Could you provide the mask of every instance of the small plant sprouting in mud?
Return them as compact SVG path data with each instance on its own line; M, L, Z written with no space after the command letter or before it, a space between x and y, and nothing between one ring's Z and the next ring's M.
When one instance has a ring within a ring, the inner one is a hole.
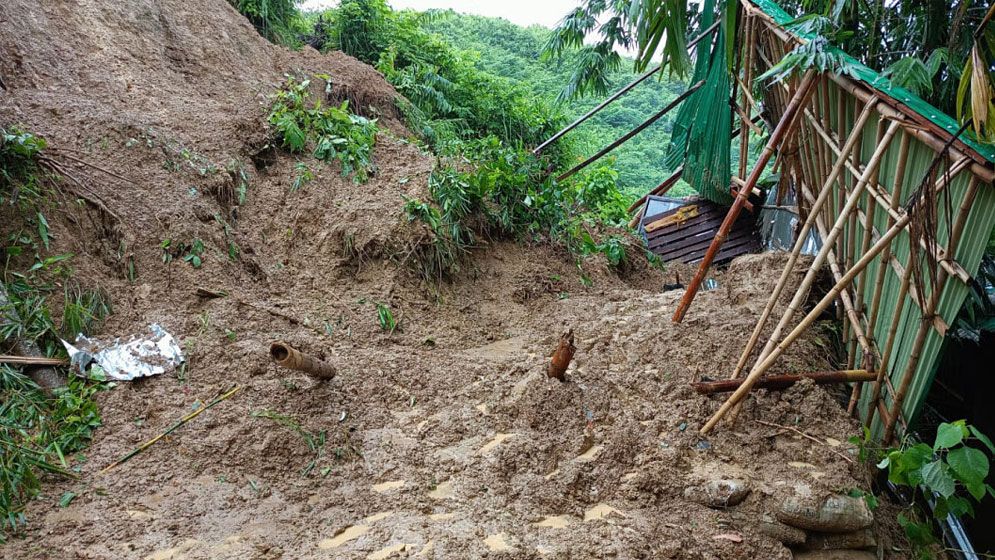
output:
M312 172L308 166L302 162L297 162L294 167L295 173L294 179L291 188L291 192L297 192L313 180L314 176Z
M378 323L382 331L392 334L399 329L399 325L392 312L389 306L383 303L377 302L376 305Z
M203 263L203 254L205 247L201 239L196 238L190 243L176 242L169 237L161 241L160 246L162 253L162 261L167 264L171 262L176 258L181 258L195 268L200 268Z
M301 471L301 475L307 475L315 468L324 455L324 447L326 443L327 436L327 432L323 430L312 432L305 430L297 420L287 415L264 409L264 410L253 412L252 416L258 418L266 418L284 427L289 429L299 436L306 444L313 457L309 462Z

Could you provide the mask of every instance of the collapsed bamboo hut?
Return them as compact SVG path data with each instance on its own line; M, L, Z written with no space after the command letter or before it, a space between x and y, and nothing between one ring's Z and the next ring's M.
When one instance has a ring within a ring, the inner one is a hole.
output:
M837 309L847 350L846 367L876 372L873 381L854 383L849 407L871 430L874 438L888 442L907 427L921 409L934 377L943 339L964 302L995 222L995 191L991 188L995 150L975 142L953 119L844 54L847 72L819 74L813 71L774 84L755 81L795 47L811 39L784 28L792 18L771 0L740 0L736 34L736 117L745 125L759 112L774 127L758 163L748 171L745 157L750 149L750 135L740 135L740 162L732 183L751 190L771 157L780 175L779 191L795 190L802 227L788 263L753 332L744 334L745 346L729 377L745 379L702 429L706 434L739 405L787 347L827 309ZM776 318L773 312L810 229L816 231L823 243L786 310ZM700 282L724 241L725 227L717 233L673 319L679 322L688 310ZM811 310L804 308L818 270L829 267L835 284ZM746 198L737 195L725 221L734 224ZM769 324L775 325L770 335L763 337Z
M845 72L819 74L814 69L775 83L759 79L794 49L814 38L785 28L793 18L771 0L739 0L735 18L715 18L715 0L704 0L698 36L688 44L695 47L694 85L643 124L560 177L565 178L619 146L671 110L679 106L666 163L672 174L630 207L631 227L639 227L651 246L653 229L678 228L686 221L648 210L682 178L711 203L730 206L721 224L710 226L711 242L683 261L701 263L671 320L681 322L712 265L730 254L722 249L741 216L770 162L778 174L777 205L789 191L796 200L801 227L781 277L752 333L743 333L744 348L738 363L730 365L730 380L746 376L701 431L707 433L737 408L788 347L826 310L835 310L841 322L847 351L845 369L875 373L870 381L854 381L848 410L861 418L876 440L888 442L905 431L920 411L935 375L943 340L967 296L995 222L995 147L973 141L964 125L840 51L829 47L845 64ZM801 251L814 233L823 242L786 310L776 320L773 313ZM659 66L640 77L534 150L538 152L655 73ZM813 308L804 310L817 273L828 266L835 284ZM752 169L747 160L758 137L758 118L772 131ZM738 168L733 172L728 144L738 138ZM735 38L733 50L726 47L729 35ZM771 323L773 331L761 341Z

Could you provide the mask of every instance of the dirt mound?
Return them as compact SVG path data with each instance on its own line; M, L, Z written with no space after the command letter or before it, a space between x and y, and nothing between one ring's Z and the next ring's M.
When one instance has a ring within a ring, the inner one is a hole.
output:
M0 74L7 88L0 98L0 118L47 136L55 149L122 175L120 179L85 165L68 165L104 201L114 218L66 203L50 218L57 252L73 252L76 277L112 294L114 309L103 333L128 334L158 321L182 340L189 364L176 375L139 380L100 394L104 423L82 462L79 482L53 481L26 512L30 522L25 536L0 548L3 558L385 558L404 554L430 558L514 557L591 558L789 558L789 550L757 528L756 517L773 511L783 492L802 484L817 497L864 484L863 472L837 453L856 426L820 387L800 386L778 396L759 391L747 403L736 426L702 441L695 432L720 402L693 394L687 384L704 376L721 377L732 366L784 258L770 255L740 260L696 301L684 325L668 321L681 291L659 292L665 275L638 268L622 279L602 265L585 265L593 286L584 286L572 259L549 247L495 243L481 250L459 280L435 293L400 263L409 237L401 196L423 196L433 159L402 139L408 133L393 117L395 92L374 70L341 54L293 53L266 43L224 0L85 0L73 4L14 0L0 4ZM291 190L297 161L265 147L265 98L289 71L331 74L334 94L385 124L373 154L378 172L359 186L330 166L314 166L315 178L300 191ZM270 364L266 349L277 338L335 363L339 375L321 384ZM730 510L712 508L685 497L685 491L721 474L747 479L753 490L742 504ZM117 469L101 475L100 469L233 383L244 389ZM567 325L576 331L578 354L564 384L545 378L546 357ZM781 370L826 369L825 352L816 338L796 343L781 362ZM203 267L195 268L162 250L198 239L204 244ZM377 324L377 303L390 307L401 328L389 334ZM822 447L756 420L795 426L826 442ZM64 509L55 502L68 489L78 496ZM197 287L226 296L198 297ZM743 542L716 537L734 531Z

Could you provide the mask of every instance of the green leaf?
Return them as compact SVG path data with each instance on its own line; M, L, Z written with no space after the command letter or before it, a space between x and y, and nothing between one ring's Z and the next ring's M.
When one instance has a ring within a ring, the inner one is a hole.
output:
M948 449L962 442L965 432L964 428L958 425L947 423L942 423L938 428L933 450Z
M989 473L989 461L986 455L982 451L969 447L964 446L950 451L946 459L953 472L962 480L966 482L973 482L982 483Z
M989 450L993 454L995 454L995 444L992 443L991 439L975 427L972 424L969 428L972 435L983 443Z
M931 490L939 494L945 498L948 498L954 494L956 484L948 466L940 460L935 460L925 465L922 469L922 482Z
M66 491L62 496L59 502L59 506L63 508L68 507L77 495L71 491Z

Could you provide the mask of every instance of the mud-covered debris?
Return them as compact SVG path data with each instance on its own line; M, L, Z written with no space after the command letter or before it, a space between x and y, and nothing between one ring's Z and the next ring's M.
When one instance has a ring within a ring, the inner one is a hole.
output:
M869 549L877 547L877 540L874 532L870 527L853 532L847 533L809 533L805 543L805 547L811 550L861 549Z
M699 486L693 486L685 489L685 497L700 504L715 508L723 508L737 505L743 501L750 492L750 487L748 482L742 479L731 479L718 479L710 480Z
M87 377L101 377L100 372L93 368L98 367L107 378L123 381L132 380L136 378L157 375L172 371L184 361L182 351L171 334L154 322L148 327L149 334L133 335L123 342L120 337L109 341L88 338L80 333L73 344L62 341L70 358L71 368L80 375Z
M820 502L793 496L785 499L776 515L779 521L798 528L826 533L848 533L869 527L873 521L873 515L863 498L838 495L833 495Z

